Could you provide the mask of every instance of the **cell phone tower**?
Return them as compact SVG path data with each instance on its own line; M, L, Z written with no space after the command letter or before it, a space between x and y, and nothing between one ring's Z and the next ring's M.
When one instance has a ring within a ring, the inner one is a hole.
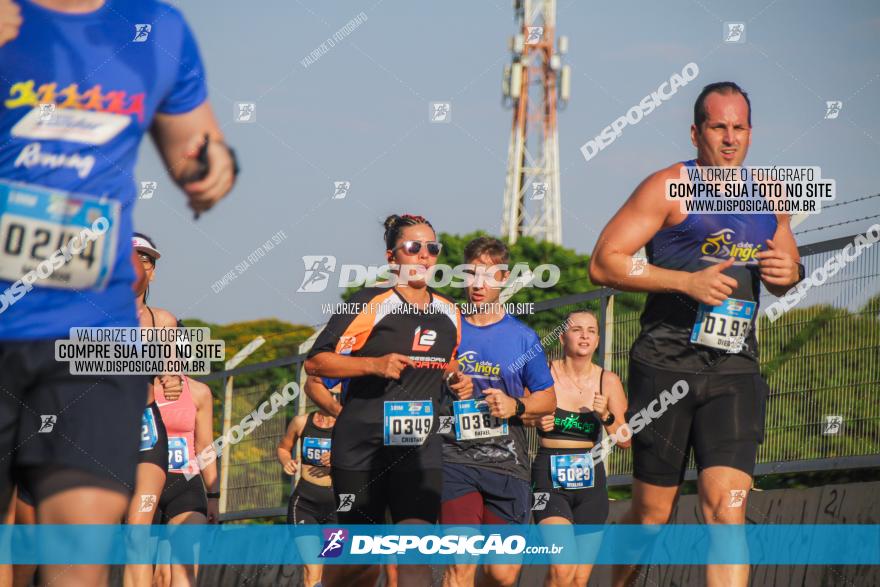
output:
M509 145L508 160L501 234L512 245L521 235L560 244L562 240L560 171L557 126L557 109L565 107L570 95L570 66L562 64L562 56L567 52L568 40L563 35L555 43L556 25L556 0L515 0L514 5L519 32L510 39L512 63L504 67L503 84L504 104L513 108L513 118Z

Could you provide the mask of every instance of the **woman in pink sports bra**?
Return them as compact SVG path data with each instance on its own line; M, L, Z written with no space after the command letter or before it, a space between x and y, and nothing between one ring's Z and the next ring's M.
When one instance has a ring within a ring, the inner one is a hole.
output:
M216 523L218 519L218 478L216 464L212 463L199 472L196 454L213 443L212 430L212 418L213 398L207 385L181 375L164 375L153 379L148 400L148 410L153 409L154 421L161 423L160 440L154 446L161 449L161 458L142 458L139 468L137 485L141 486L141 469L148 468L151 479L149 491L137 489L130 508L129 523L195 524ZM141 257L147 279L138 292L138 310L142 327L177 327L182 325L169 311L146 305L147 285L154 279L156 259L161 256L153 241L145 235L136 232L132 244ZM155 579L157 585L196 585L196 565L175 565L157 565ZM154 578L150 565L133 565L126 568L126 587L151 585ZM154 467L147 467L148 462L159 466L161 461L161 481L156 485ZM155 500L147 500L147 505L152 504L151 508L140 507L145 503L139 497L141 493L155 496ZM142 455L157 451L143 451ZM186 473L191 473L189 480Z

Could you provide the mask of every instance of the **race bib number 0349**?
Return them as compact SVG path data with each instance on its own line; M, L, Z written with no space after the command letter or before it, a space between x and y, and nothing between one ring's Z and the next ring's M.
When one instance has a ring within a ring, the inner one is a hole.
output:
M750 301L728 298L723 304L716 306L700 305L690 339L691 343L698 344L725 351L735 350L748 335L757 305L755 301Z
M0 181L0 279L15 282L33 272L35 276L34 285L67 289L103 289L109 281L115 260L119 211L119 205L117 201L70 193L34 185ZM103 229L97 232L94 228L99 225Z
M456 436L456 440L468 440L504 436L508 434L508 424L507 419L498 418L490 414L487 402L483 400L463 400L454 402L453 407L454 412Z
M390 446L411 446L420 445L424 443L431 431L433 423L433 403L429 400L422 401L384 401L384 444Z
M580 454L551 455L551 475L554 488L561 488L569 490L591 488L595 485L594 470L594 464L591 453Z

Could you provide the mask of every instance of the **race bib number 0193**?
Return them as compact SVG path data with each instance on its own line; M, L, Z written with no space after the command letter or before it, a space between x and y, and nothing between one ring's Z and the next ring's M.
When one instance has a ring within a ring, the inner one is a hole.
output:
M736 351L748 334L755 314L756 302L729 298L718 306L700 305L690 339L691 343L698 344L725 351Z
M16 282L34 271L36 286L70 289L103 289L109 281L115 260L119 211L119 202L86 195L74 194L33 185L0 181L0 279Z
M384 401L384 444L390 446L411 446L420 445L424 443L431 431L433 423L433 403L429 400L423 401Z
M560 488L568 490L591 488L595 485L594 466L592 454L573 454L551 455L551 475L554 488Z
M331 448L331 439L327 438L304 437L303 439L302 452L302 460L307 464L315 466L322 466L321 459L324 454L330 452Z
M508 434L508 424L507 419L499 418L491 415L486 400L469 400L455 401L453 405L456 435L456 440L468 440L504 436Z

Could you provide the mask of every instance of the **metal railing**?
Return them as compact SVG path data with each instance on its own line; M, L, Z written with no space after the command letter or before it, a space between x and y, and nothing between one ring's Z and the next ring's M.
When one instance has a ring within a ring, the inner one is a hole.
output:
M848 264L822 287L814 287L796 307L772 323L763 313L757 323L761 370L771 389L767 406L764 442L759 451L756 474L843 469L880 465L880 289L880 247L866 249L858 259ZM230 448L224 521L284 515L289 487L276 460L275 448L287 424L278 417L256 429L251 436ZM538 334L545 337L571 310L589 308L599 316L601 341L595 360L620 376L626 388L630 348L639 332L640 307L633 304L633 295L605 288L535 303L535 315L541 317ZM808 276L854 239L850 237L799 247ZM248 414L274 390L265 384L234 389L231 421L235 423ZM609 486L631 484L632 451L614 450L606 460ZM291 367L290 380L299 381L304 354L215 374L202 379L219 379L286 365ZM547 342L546 355L556 358L562 353L557 340ZM307 408L305 395L301 393L295 413L303 413ZM696 478L692 459L686 479ZM538 443L532 432L530 447L533 455ZM776 300L764 295L762 307Z

